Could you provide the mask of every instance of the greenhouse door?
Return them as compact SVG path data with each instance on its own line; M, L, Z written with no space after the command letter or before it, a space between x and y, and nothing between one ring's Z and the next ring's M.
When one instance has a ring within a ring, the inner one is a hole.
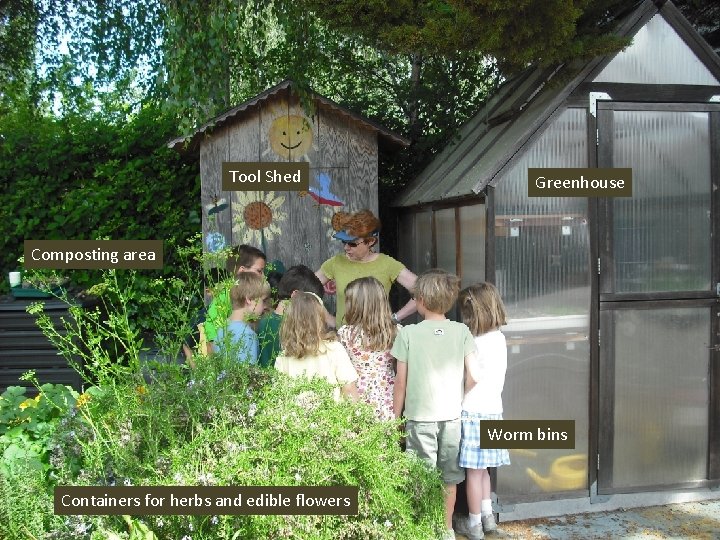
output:
M720 104L598 103L598 167L632 167L633 197L598 199L599 292L598 449L598 493L603 494L718 485L720 477L720 322L717 299L720 294L720 261L718 217L720 193Z

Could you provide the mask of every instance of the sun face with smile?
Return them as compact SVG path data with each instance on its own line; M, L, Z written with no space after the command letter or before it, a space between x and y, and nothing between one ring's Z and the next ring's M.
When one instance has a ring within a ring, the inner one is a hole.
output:
M287 114L278 117L274 119L269 129L269 141L272 149L278 156L292 160L304 155L308 152L312 145L313 141L313 135L311 125L307 118L303 116L291 114Z

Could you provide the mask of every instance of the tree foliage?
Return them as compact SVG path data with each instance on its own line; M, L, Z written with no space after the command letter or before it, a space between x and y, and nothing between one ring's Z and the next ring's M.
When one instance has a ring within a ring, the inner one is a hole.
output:
M32 57L31 53L34 47L35 36L34 32L37 19L37 14L34 3L30 0L24 0L19 2L0 5L0 19L3 23L0 27L0 76L3 81L9 81L16 78L32 65Z
M620 0L521 0L512 3L495 0L335 0L210 0L203 2L187 0L10 0L4 3L0 28L0 51L7 51L0 61L0 91L4 98L11 81L43 81L39 88L62 96L64 111L92 110L98 103L85 97L88 87L125 94L125 102L134 107L149 99L177 118L178 131L186 133L226 109L253 96L287 77L408 136L414 144L394 176L406 178L422 167L461 124L475 112L503 75L533 63L554 63L611 51L623 44L611 35L613 20L639 3ZM712 3L706 0L678 0L702 11ZM27 77L35 53L40 60L33 77Z
M608 2L593 2L589 0L523 0L516 2L504 2L496 0L431 0L423 2L412 0L399 0L395 2L340 0L333 2L318 0L303 0L307 6L330 25L347 33L362 36L378 47L391 52L451 56L460 51L468 51L494 58L507 71L524 67L531 63L551 63L612 50L622 43L607 34L590 35L588 27L578 27L583 13L591 7L607 6Z
M56 87L62 77L86 76L103 85L132 76L135 84L170 105L179 114L181 131L188 132L194 125L288 77L324 92L338 101L364 105L360 110L373 117L376 109L391 124L400 124L413 140L419 140L426 132L442 126L441 117L427 117L430 108L421 99L442 103L450 95L458 101L450 114L451 122L466 118L469 110L476 109L488 78L490 90L498 73L489 67L497 61L506 66L518 66L533 61L553 61L564 55L586 52L589 44L576 38L575 26L589 0L574 2L567 0L527 0L511 3L483 0L378 1L258 0L251 1L211 0L204 2L177 0L136 2L129 0L50 2L55 11L35 18L38 33L44 37L43 62ZM68 53L47 44L58 39L57 21L63 22L69 34ZM73 59L74 70L68 69L67 56ZM10 0L14 4L33 3L28 0Z
M714 50L716 54L720 54L720 3L713 0L675 0L674 3L688 20L698 31L710 45Z
M63 77L91 79L97 87L132 78L134 85L161 101L166 99L180 114L182 131L188 132L193 125L289 76L306 85L327 86L339 78L360 75L379 65L372 57L380 55L383 63L399 72L410 64L403 77L417 86L425 76L422 70L428 58L441 58L455 61L493 59L504 73L537 62L550 63L605 52L619 46L604 23L637 4L616 0L521 0L513 3L496 0L397 0L389 3L383 0L209 0L205 3L186 0L9 0L0 7L0 90L27 74L36 53L54 90ZM354 82L372 93L378 89L396 104L417 100L420 93L388 80L386 74L374 72L367 78L355 77ZM689 18L697 14L698 24L712 32L708 21L717 10L709 0L678 0ZM415 135L413 111L404 115L408 134ZM438 84L434 96L446 95L447 91ZM73 70L68 70L67 58L71 58Z

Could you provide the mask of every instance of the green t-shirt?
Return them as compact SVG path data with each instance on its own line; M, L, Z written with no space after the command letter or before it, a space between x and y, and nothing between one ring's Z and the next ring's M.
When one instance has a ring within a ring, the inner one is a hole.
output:
M335 256L324 262L320 269L328 279L334 279L337 285L336 300L336 327L338 328L344 324L345 304L345 298L344 291L348 284L356 279L364 277L374 277L382 283L388 296L393 282L395 282L400 273L405 267L402 263L385 254L379 254L375 260L368 262L352 261L343 253Z
M420 421L445 421L460 418L464 388L464 358L476 350L475 342L467 326L461 323L449 320L437 321L425 320L417 324L404 326L399 330L390 353L400 362L407 363L407 379L404 416L409 420Z
M257 333L259 341L259 365L262 367L274 367L275 361L281 350L279 333L282 316L272 312L261 319L259 323Z
M227 281L218 285L217 290L208 309L206 319L204 323L205 336L208 341L217 341L217 330L225 325L232 311L230 296L230 290L233 285L234 281Z

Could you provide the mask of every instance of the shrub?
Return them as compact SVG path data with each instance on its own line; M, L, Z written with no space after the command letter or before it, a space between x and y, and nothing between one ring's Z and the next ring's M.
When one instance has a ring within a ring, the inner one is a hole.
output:
M99 273L99 281L87 291L101 300L94 308L84 309L75 302L63 288L54 296L68 304L69 317L61 318L61 328L57 328L51 317L44 313L44 302L35 302L27 308L29 313L37 316L37 324L69 365L75 369L87 383L103 386L107 384L112 385L117 378L137 375L141 367L141 354L145 345L142 330L147 329L136 321L139 304L152 320L152 336L161 356L170 359L176 358L190 330L190 325L202 303L202 262L201 247L196 237L191 237L186 246L177 249L176 266L178 274L170 277L159 277L139 285L141 273L131 270L104 270ZM59 280L56 271L32 270L26 274L27 279L39 288L50 290L48 283Z
M39 388L40 393L34 398L27 398L25 387L9 387L0 397L0 538L34 538L41 537L49 522L52 511L52 497L50 493L52 467L50 461L50 452L54 435L61 418L74 406L77 393L69 387L61 385L46 384Z
M160 538L270 538L297 537L305 539L418 539L438 537L443 525L442 483L437 473L419 460L400 451L398 426L389 422L378 422L367 405L333 401L330 385L320 380L291 379L279 373L227 361L218 355L199 359L195 371L167 365L157 371L151 383L124 382L80 407L73 423L62 428L77 431L79 422L93 431L81 445L79 457L70 438L60 439L55 451L68 458L80 459L81 470L75 473L68 466L60 476L62 483L80 485L140 485L317 486L350 485L359 487L359 515L339 516L300 515L282 516L259 515L183 516L143 517L139 519ZM101 516L94 520L96 529L119 532L125 526L117 516Z
M48 453L50 441L58 421L74 405L77 394L72 388L57 384L45 384L39 388L40 393L34 398L25 397L26 387L10 386L0 397L0 467L0 471L10 475L18 464L45 473L49 467Z
M11 473L6 471L0 471L0 537L9 540L33 538L42 538L49 525L53 510L52 497L47 488L48 484L44 472L28 462L22 460L14 459Z

